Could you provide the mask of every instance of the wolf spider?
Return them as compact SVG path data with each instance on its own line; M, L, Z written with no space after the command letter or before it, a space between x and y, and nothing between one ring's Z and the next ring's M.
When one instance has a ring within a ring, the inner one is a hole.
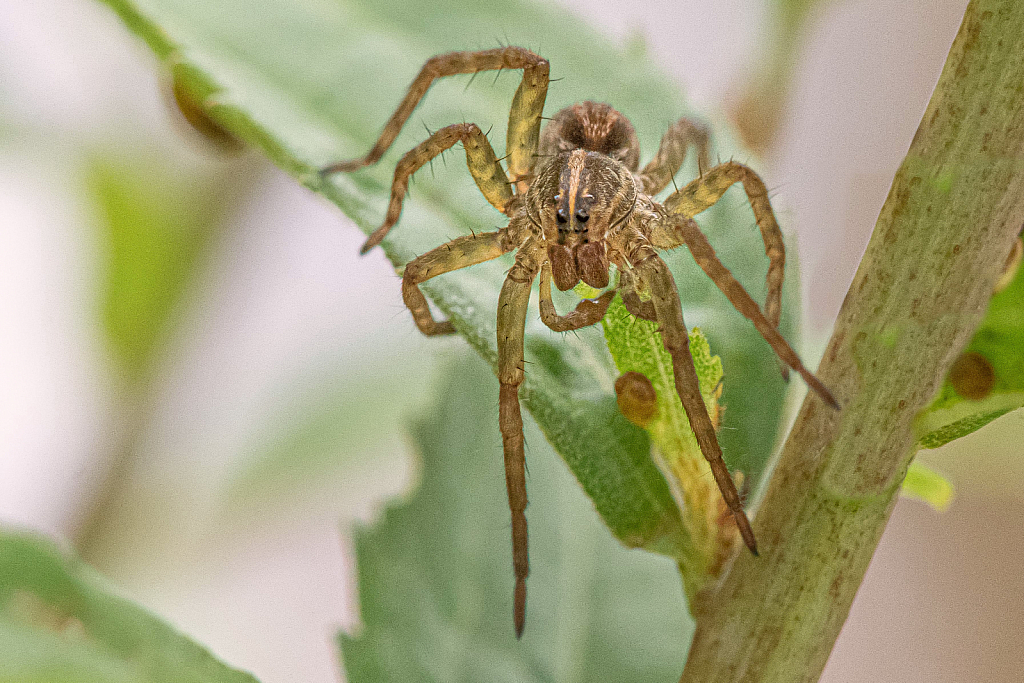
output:
M361 254L379 244L398 220L411 175L435 157L461 141L471 175L487 201L510 219L499 231L460 236L410 261L403 270L402 296L420 331L429 336L454 333L452 322L434 320L419 285L430 278L518 251L499 295L497 314L499 424L503 442L507 490L512 519L515 633L520 638L524 627L528 567L524 441L518 391L524 379L524 328L533 280L540 274L540 317L553 331L571 331L600 322L617 290L627 310L637 317L659 322L663 345L671 355L676 389L696 438L747 547L757 555L756 541L725 462L700 392L676 285L668 268L655 250L687 246L698 264L742 314L750 319L784 364L798 372L821 398L837 410L839 405L778 332L785 255L782 237L763 182L749 167L731 161L702 171L700 177L659 203L652 198L672 181L692 143L706 158L707 132L683 117L668 129L654 158L640 171L638 140L631 122L610 106L587 101L559 111L541 131L542 112L549 82L549 61L522 47L441 54L427 61L366 157L329 166L322 172L350 172L379 161L436 78L492 70L523 69L523 78L510 107L505 171L481 128L470 122L443 127L402 157L396 168L385 220L362 246ZM716 203L731 185L742 182L762 236L769 262L764 313L719 259L692 217ZM619 271L618 288L581 303L565 316L557 314L552 301L551 283L564 292L581 281L596 289L608 287L610 263Z

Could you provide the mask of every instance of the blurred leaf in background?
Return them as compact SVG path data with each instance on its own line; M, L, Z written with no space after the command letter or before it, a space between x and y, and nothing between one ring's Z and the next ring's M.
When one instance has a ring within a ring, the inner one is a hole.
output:
M349 502L358 507L365 502L365 496L356 496L358 501L345 501L338 496L362 465L386 468L396 458L403 458L409 451L406 426L410 415L419 415L437 392L437 359L417 353L391 356L386 349L376 348L350 354L344 367L335 372L318 372L315 377L295 382L308 383L315 387L310 397L286 399L286 408L249 436L247 446L221 492L224 513L250 525L256 516L267 517L307 505L320 494L335 500L331 508L341 513Z
M517 642L512 625L512 577L508 503L505 492L500 436L494 414L493 376L481 361L465 354L450 368L436 404L420 420L413 433L421 456L422 481L409 500L389 506L380 521L357 532L356 545L362 625L354 634L340 637L347 679L352 683L487 681L672 681L678 678L693 625L688 616L679 579L671 560L623 548L593 514L592 505L528 419L527 442L531 573L525 634Z
M743 143L761 155L768 155L775 147L789 100L796 66L804 43L805 27L816 11L830 0L770 0L767 4L768 21L759 58L754 61L751 71L733 97L729 112Z
M129 499L133 497L135 468L141 457L138 440L150 417L154 392L153 375L165 356L189 289L196 287L211 246L256 180L253 163L215 162L200 165L172 156L137 150L123 150L117 154L92 154L85 168L85 184L97 209L101 233L98 241L104 272L100 294L101 327L110 350L120 394L112 420L104 469L77 531L75 544L83 557L102 566L105 553L117 553Z
M200 173L194 168L181 168L169 158L93 157L86 171L87 187L96 202L104 232L101 244L107 261L102 303L103 327L115 358L130 380L139 381L148 375L160 342L166 337L172 316L186 289L194 280L208 246L236 205L240 195L250 184L251 179L237 172L237 166L219 167L219 173Z
M939 512L945 512L952 501L954 492L952 484L944 477L921 463L914 461L910 466L901 488L901 495L907 498L918 500L926 503Z
M22 683L255 683L254 677L226 666L204 649L142 609L117 596L93 570L59 551L53 542L22 533L0 529L0 680Z

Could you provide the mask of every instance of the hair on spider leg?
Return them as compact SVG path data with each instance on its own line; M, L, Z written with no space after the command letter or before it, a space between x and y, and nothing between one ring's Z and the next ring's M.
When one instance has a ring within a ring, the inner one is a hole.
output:
M766 187L766 191L769 199L770 200L776 197L780 191L789 186L789 182L783 182L771 187Z
M579 335L577 330L573 329L571 330L564 330L560 331L548 330L552 334L556 334L563 339L569 335L570 333L574 335L579 340Z

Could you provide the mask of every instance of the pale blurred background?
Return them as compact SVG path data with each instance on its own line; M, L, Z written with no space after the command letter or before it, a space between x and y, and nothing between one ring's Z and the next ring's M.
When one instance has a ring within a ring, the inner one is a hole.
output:
M339 681L333 633L358 622L348 522L370 518L382 499L402 492L414 475L402 425L431 395L431 375L442 354L463 342L421 339L403 309L396 278L380 251L357 257L363 235L336 209L249 151L226 156L207 146L167 106L155 58L104 6L87 0L6 0L0 4L0 521L73 540L85 556L131 596L264 683ZM910 143L962 16L967 0L825 0L783 40L794 60L790 90L760 164L785 228L798 234L806 304L804 353L822 348L897 167ZM1019 681L1024 667L1024 551L1020 542L1024 516L1024 417L1019 410L954 445L920 456L957 485L957 500L942 514L915 502L900 501L823 677L824 681ZM149 188L157 199L189 179L220 187L219 224L156 340L145 374L133 376L114 359L100 324L108 252L97 188L131 185L132 175L168 186ZM786 70L765 72L770 5L756 0L561 1L618 42L643 37L653 57L704 111L736 110L749 77L785 86ZM275 453L304 438L321 454L312 480L277 481ZM361 410L373 423L354 426L345 416Z

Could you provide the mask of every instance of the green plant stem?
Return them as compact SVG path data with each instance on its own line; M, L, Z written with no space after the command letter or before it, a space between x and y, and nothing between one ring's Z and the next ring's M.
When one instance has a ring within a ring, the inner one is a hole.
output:
M698 627L681 682L817 681L830 653L892 509L915 448L914 417L931 401L953 361L981 320L994 285L1024 219L1024 4L1017 0L972 0L910 150L895 178L866 253L843 306L818 373L844 404L841 412L832 411L812 395L806 399L753 524L762 550L758 559L742 552L715 594L697 615Z

